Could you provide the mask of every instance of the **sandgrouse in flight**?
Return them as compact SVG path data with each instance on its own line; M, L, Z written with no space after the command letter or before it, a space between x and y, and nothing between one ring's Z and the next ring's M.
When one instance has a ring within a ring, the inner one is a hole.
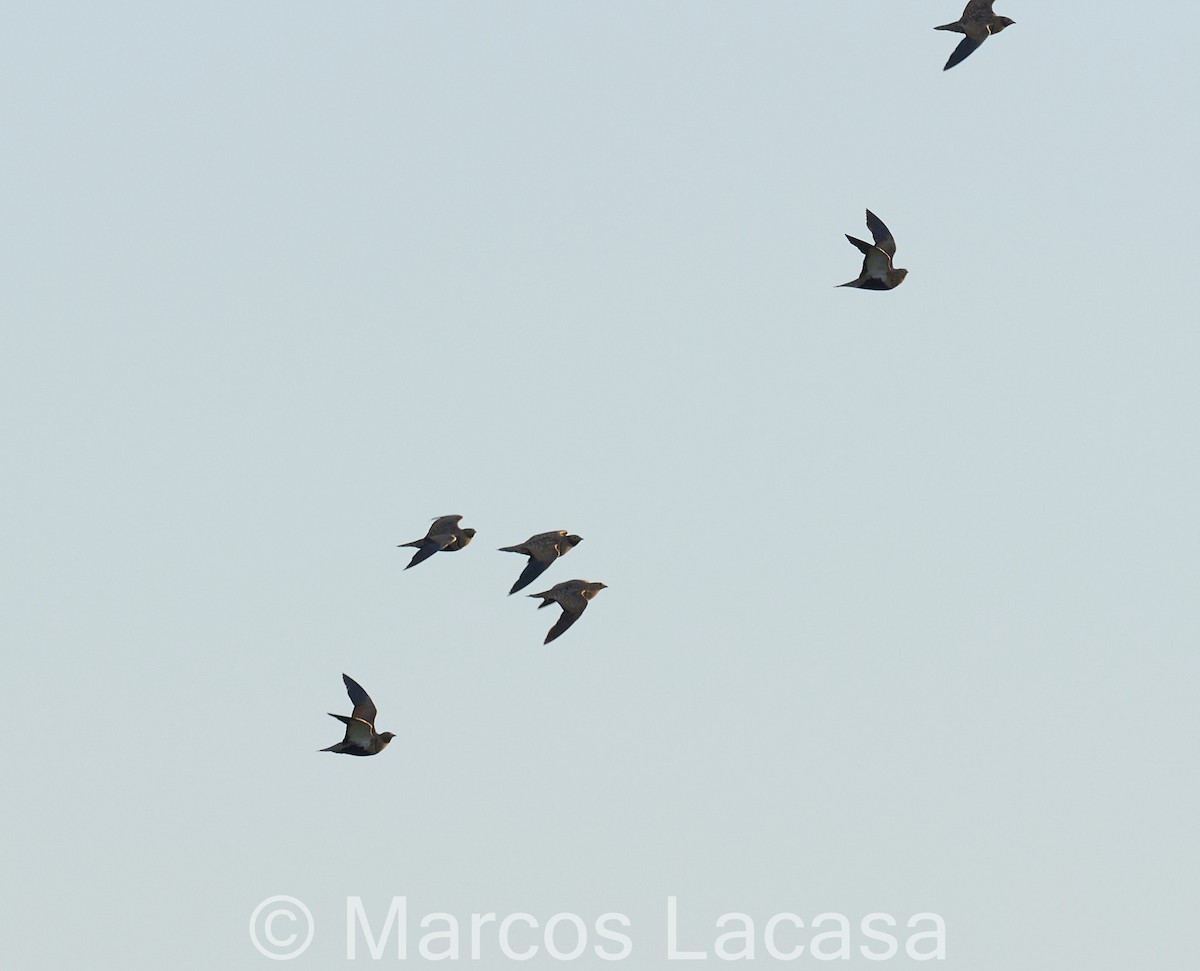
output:
M856 279L838 286L877 290L889 290L901 285L907 274L907 269L893 268L893 260L896 250L895 240L883 222L869 210L866 210L866 222L874 240L874 246L847 234L846 238L865 255L860 274Z
M510 595L526 587L544 572L558 558L563 556L582 541L582 537L561 530L537 534L520 544L503 548L499 551L512 552L528 556L529 560L519 577L510 590Z
M580 579L574 579L557 584L546 591L527 596L543 599L543 603L539 604L538 610L556 602L562 609L562 613L545 638L544 644L548 644L562 634L579 618L591 599L607 586L600 582L591 582Z
M357 756L370 756L380 753L395 736L392 732L377 733L374 726L377 710L370 697L360 685L344 673L343 678L350 699L354 706L351 716L328 713L346 725L344 740L320 751L324 751Z
M947 70L958 64L971 54L992 34L996 34L1016 22L1006 16L997 16L993 11L993 0L969 0L960 19L956 22L938 26L933 29L957 32L965 35L944 66L943 70Z
M457 526L463 517L459 515L438 517L430 527L425 537L403 544L399 547L418 547L417 551L404 569L410 568L424 561L439 551L456 552L469 544L476 532L474 528L461 529Z

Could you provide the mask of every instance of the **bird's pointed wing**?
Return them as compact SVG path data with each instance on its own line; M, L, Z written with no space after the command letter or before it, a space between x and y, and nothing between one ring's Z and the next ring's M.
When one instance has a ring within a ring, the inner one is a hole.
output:
M944 66L943 71L947 70L955 66L964 60L980 46L981 42L972 38L971 36L966 36L955 49Z
M891 233L883 222L869 210L866 210L866 223L873 237L876 246L890 257L894 257L896 250L896 243Z
M451 534L443 534L441 535L432 535L426 538L405 568L410 568L426 560L437 552L444 550L455 541L455 536Z
M857 248L865 255L868 255L873 248L871 244L847 234L845 234L848 241L852 243Z
M586 606L586 600L580 597L581 604L577 610L564 607L560 617L548 633L544 641L547 644L559 637L573 624L578 620Z
M368 694L360 685L347 675L343 673L343 677L349 698L354 706L352 715L354 720L361 720L367 724L368 729L373 726L377 713L377 709ZM352 727L348 722L348 737Z
M546 571L555 558L554 556L547 558L530 555L528 562L519 577L510 590L510 595L526 587Z

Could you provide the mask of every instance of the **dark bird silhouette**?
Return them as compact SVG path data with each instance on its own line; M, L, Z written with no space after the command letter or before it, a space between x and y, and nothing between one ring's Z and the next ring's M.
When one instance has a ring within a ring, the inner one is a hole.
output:
M565 555L582 541L582 537L560 530L533 535L522 544L501 548L500 551L512 552L528 556L529 561L509 592L510 595L526 587L544 572L558 558Z
M893 267L893 260L896 250L896 244L893 236L881 220L870 211L866 209L866 223L873 236L874 246L847 234L846 238L865 255L860 273L856 279L838 286L875 290L889 290L901 285L909 270Z
M948 70L961 62L977 49L990 35L996 34L1015 23L1011 18L995 15L992 8L994 0L970 0L964 10L960 19L953 23L938 26L933 29L957 32L965 35L964 39L959 43L944 66L943 71Z
M375 755L382 751L395 736L392 732L377 733L374 727L377 709L365 690L347 674L342 675L350 699L354 706L351 716L328 713L346 725L344 740L321 751L360 756Z
M548 644L566 631L581 615L590 601L607 585L603 583L574 579L557 584L548 590L527 596L543 599L543 603L539 604L538 610L556 602L562 609L562 613L545 638L544 644Z
M458 515L440 517L434 520L425 537L403 544L398 547L417 547L417 551L404 569L410 568L424 561L439 551L455 552L469 544L476 533L475 529L460 529L457 525L463 517Z

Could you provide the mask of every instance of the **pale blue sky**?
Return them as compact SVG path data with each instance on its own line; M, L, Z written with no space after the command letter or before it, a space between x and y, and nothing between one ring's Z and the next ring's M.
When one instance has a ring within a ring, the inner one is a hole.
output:
M249 912L272 893L302 898L318 919L313 947L290 968L340 967L344 962L344 897L408 895L412 912L628 913L636 950L624 967L662 967L663 900L678 894L688 937L711 945L720 913L942 913L952 966L974 971L1183 968L1195 958L1200 542L1195 264L1200 68L1186 34L1193 6L997 2L1018 23L945 74L959 2L786 2L155 3L7 5L0 47L3 483L3 708L9 715L0 946L8 968L249 969L272 967L248 942ZM541 646L554 614L507 592L523 561L494 549L562 527L586 540L544 578L610 584L564 638ZM343 670L363 683L397 741L373 760L316 753L339 738ZM888 222L909 279L890 294L834 289L857 273L865 206ZM479 530L473 545L404 573L403 543L449 512Z

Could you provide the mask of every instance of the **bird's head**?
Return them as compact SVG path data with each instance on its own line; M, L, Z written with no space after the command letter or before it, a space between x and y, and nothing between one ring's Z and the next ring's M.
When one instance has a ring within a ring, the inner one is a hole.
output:
M908 270L903 268L895 268L893 271L896 281L895 286L899 286L904 280L908 274Z
M990 33L995 34L1000 32L1007 27L1015 24L1015 21L1010 18L1004 16L1000 16L994 21L990 28Z
M469 543L476 533L476 531L473 527L462 530L464 538L462 541L462 545Z
M390 741L396 737L395 733L389 732L382 732L379 736L381 747L387 745Z
M590 600L596 596L602 589L606 589L607 585L601 582L593 582L588 584L586 588L582 592L585 597Z
M584 541L581 536L574 534L569 534L563 538L565 543L568 547L573 547Z

